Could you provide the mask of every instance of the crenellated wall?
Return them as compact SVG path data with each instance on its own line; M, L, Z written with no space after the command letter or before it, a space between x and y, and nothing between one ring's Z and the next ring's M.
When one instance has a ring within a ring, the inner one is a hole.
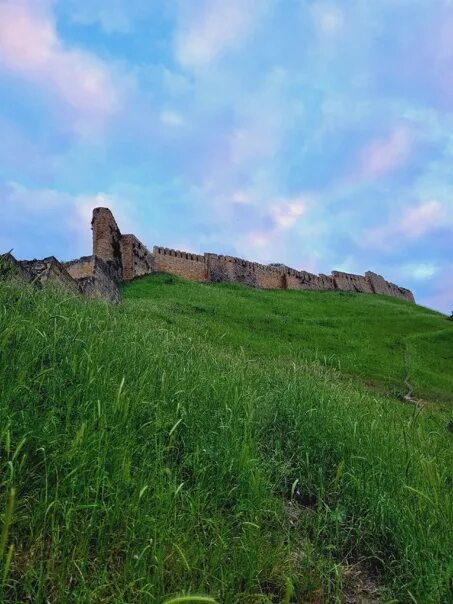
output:
M154 246L153 251L154 270L157 272L166 272L174 274L193 281L206 281L207 277L205 257L200 255L180 251L162 247Z
M331 291L335 290L392 296L411 302L415 302L412 292L387 281L382 276L368 271L364 276L336 271L329 275L319 275L293 269L284 265L265 265L230 256L207 253L201 255L155 246L152 253L132 234L122 235L113 215L108 208L96 208L93 212L92 226L93 236L93 254L61 264L53 257L40 261L36 260L19 262L10 257L11 262L26 275L28 280L37 280L41 283L53 281L72 291L116 302L121 298L118 284L155 272L167 272L196 282L221 282L238 283L257 288L272 289Z

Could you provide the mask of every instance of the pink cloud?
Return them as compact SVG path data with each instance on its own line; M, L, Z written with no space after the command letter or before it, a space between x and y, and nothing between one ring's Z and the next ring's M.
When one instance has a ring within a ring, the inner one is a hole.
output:
M6 228L6 232L11 231L11 235L18 232L18 225L28 231L39 223L47 234L49 241L55 241L65 232L66 247L74 253L85 254L90 253L91 245L91 233L90 226L92 215L92 210L96 207L110 207L124 232L139 233L139 224L132 218L135 213L133 204L126 198L102 192L74 195L55 189L32 189L15 182L5 184L1 192L0 219L8 224L9 219L14 226L14 230ZM15 246L17 242L12 236L4 239L0 253ZM42 252L37 248L34 252L38 257Z
M90 53L75 49L67 48L58 35L52 17L49 4L34 0L20 0L12 2L0 0L0 65L56 96L74 115L77 122L79 118L97 121L104 121L116 113L120 105L119 93L113 82L113 75L107 65Z
M311 199L307 196L302 195L293 199L279 199L268 207L264 215L271 220L271 226L267 228L254 229L247 233L246 239L249 246L260 248L271 245L282 233L291 229L296 223L299 218L304 215L311 203Z
M449 263L436 272L435 276L429 280L428 286L425 289L425 293L420 298L419 303L425 306L439 310L449 315L453 312L453 264Z
M283 202L278 204L277 204L271 208L271 215L275 222L276 228L278 230L285 230L291 228L297 220L300 217L304 214L307 208L307 201L302 198Z
M438 200L431 200L412 207L408 207L404 209L401 215L393 215L388 224L371 229L366 230L364 235L360 239L360 244L364 247L371 247L386 250L393 249L396 244L411 240L417 239L442 227L449 227L453 226L453 222L448 213L446 208Z
M369 178L373 178L386 175L396 170L405 165L409 158L412 150L414 139L412 132L406 127L400 126L394 129L387 137L374 140L363 149L360 154L359 160L362 176Z
M403 216L400 227L401 232L411 238L415 238L442 226L447 223L448 217L447 212L443 205L437 201L433 200L412 208L408 208Z
M250 33L256 24L258 18L269 3L262 0L202 0L196 4L200 7L194 10L193 2L186 6L186 2L181 2L180 23L175 39L175 53L178 61L186 67L199 68L207 65L219 57L227 51L238 47Z

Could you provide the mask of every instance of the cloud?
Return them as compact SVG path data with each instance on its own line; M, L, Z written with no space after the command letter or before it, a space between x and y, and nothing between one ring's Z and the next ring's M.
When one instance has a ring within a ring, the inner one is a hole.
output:
M404 208L400 214L393 213L389 221L386 225L381 226L371 229L366 229L364 235L361 239L361 245L364 247L376 247L384 251L391 251L410 241L419 239L426 235L434 232L440 229L453 227L453 219L443 204L436 200L432 200L421 203L417 205Z
M436 200L432 200L412 208L407 209L403 216L399 229L402 234L410 238L417 238L429 232L448 225L446 224L451 221L451 217L449 218L446 208Z
M208 65L229 51L237 49L252 32L264 10L270 4L265 0L197 0L191 3L180 2L179 26L176 32L174 43L175 54L177 59L184 67L199 68Z
M291 230L300 218L305 214L312 203L312 199L309 196L302 195L291 199L279 199L271 202L263 208L255 207L254 212L249 213L249 217L253 217L252 225L247 223L245 233L240 236L238 242L241 247L245 247L249 250L255 248L261 248L275 243L278 237L283 233ZM236 203L243 204L247 204L249 198L241 191L232 196ZM255 249L254 251L259 254L259 250Z
M89 250L89 222L92 205L112 205L123 228L134 230L143 241L190 247L328 272L337 265L356 273L371 268L394 280L426 291L437 275L427 276L434 266L442 268L451 254L451 167L453 160L451 86L453 3L446 1L408 0L375 2L327 0L189 0L0 0L0 166L2 180L20 183L1 198L0 233L25 256L51 253L67 257ZM138 225L125 227L128 216L139 216ZM73 138L71 130L97 135Z
M418 303L428 306L430 308L434 308L448 314L453 313L453 264L446 264L436 275L433 279L428 282L426 293L417 300Z
M118 111L120 103L120 94L113 80L113 74L105 63L90 53L67 47L60 38L53 22L48 3L25 0L14 2L0 0L0 65L42 89L50 95L55 95L64 106L70 110L75 118L87 118L93 121L103 121L109 119Z
M360 172L362 177L369 178L375 178L384 176L398 170L406 164L412 152L414 141L413 133L406 126L398 126L391 131L388 136L374 140L366 145L362 150L359 157Z
M307 202L303 199L298 199L294 200L281 202L271 207L271 215L275 222L275 228L278 230L285 230L291 228L300 216L304 214L307 208Z
M72 14L72 19L77 23L85 25L99 24L103 32L110 34L115 33L130 34L132 30L132 19L128 8L130 8L130 2L121 4L120 0L111 0L107 3L103 0L92 0L88 3L80 2L78 0L71 2Z
M109 207L113 212L123 232L137 232L137 225L133 219L134 209L128 200L111 194L101 193L73 195L54 189L31 189L14 182L0 184L0 222L2 226L3 236L0 242L0 253L13 249L13 253L19 258L43 257L50 255L61 254L60 259L64 260L91 253L91 232L90 227L92 211L95 207Z
M183 125L184 121L183 116L179 113L175 111L166 109L161 112L160 117L160 121L166 126L177 127Z
M402 267L401 273L408 276L408 277L417 281L425 281L430 279L434 276L440 271L439 266L435 263L411 263Z
M329 37L335 36L343 30L345 22L345 16L340 7L332 2L319 1L314 3L312 6L312 15L316 29L323 35Z

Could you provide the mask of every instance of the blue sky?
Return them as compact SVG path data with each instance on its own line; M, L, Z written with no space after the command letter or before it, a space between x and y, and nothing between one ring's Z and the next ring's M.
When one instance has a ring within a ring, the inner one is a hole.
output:
M413 290L419 303L447 312L453 311L453 4L452 0L29 0L0 0L0 250L12 249L20 259L53 255L66 260L90 252L90 217L93 206L108 206L113 210L123 232L134 232L149 246L156 244L197 252L220 252L262 262L279 262L314 272L373 270Z

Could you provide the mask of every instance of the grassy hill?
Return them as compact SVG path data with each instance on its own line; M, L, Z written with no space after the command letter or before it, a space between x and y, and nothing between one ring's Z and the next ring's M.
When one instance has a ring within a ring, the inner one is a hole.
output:
M126 300L141 301L154 321L177 328L190 335L196 335L222 349L243 349L250 356L284 361L316 361L339 370L343 374L357 377L364 383L379 390L396 395L406 394L407 388L405 381L408 376L417 396L430 401L453 401L453 324L445 320L445 315L390 297L339 292L261 291L234 285L203 285L192 283L171 276L159 275L136 281L123 289Z
M434 603L451 601L453 508L452 400L453 396L453 325L440 314L393 299L354 294L250 290L238 286L193 284L163 274L134 282L124 288L125 303L118 307L0 283L0 602L163 602L184 594L204 594L209 602L234 603L358 601L372 592L379 601ZM400 400L410 384L420 404L412 406Z

